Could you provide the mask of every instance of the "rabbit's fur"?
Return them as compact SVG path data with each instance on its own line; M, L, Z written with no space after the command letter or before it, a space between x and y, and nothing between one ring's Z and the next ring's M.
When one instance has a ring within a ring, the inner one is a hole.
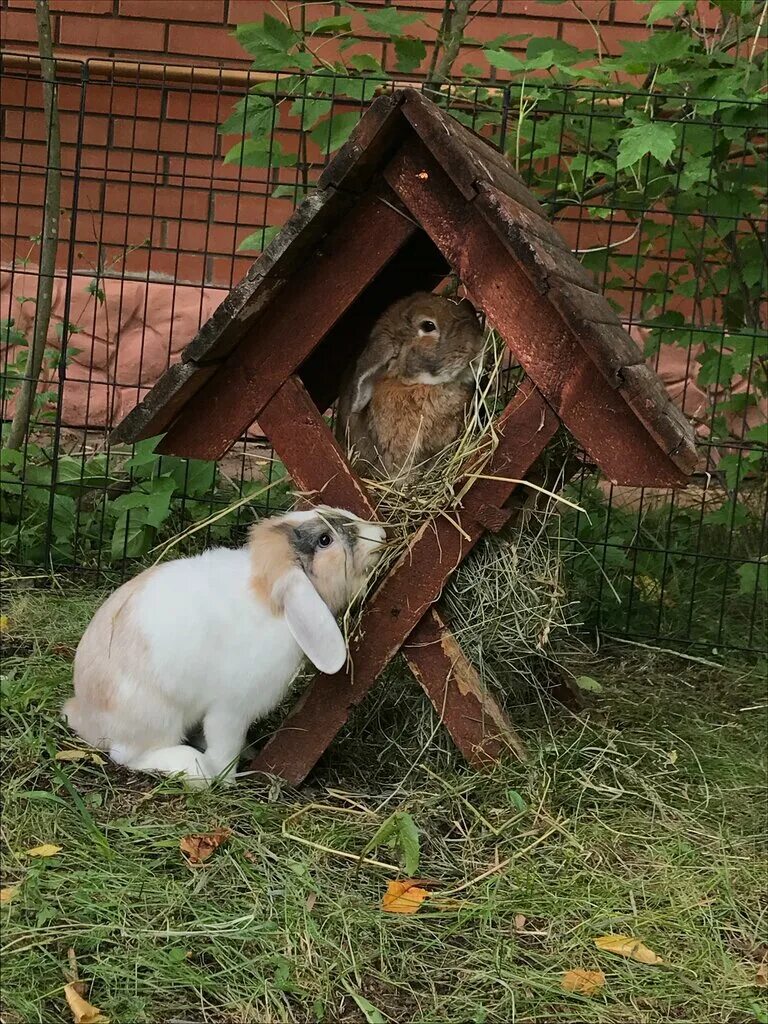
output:
M423 468L437 453L460 435L476 383L472 365L483 350L483 332L474 309L467 300L456 300L420 291L396 302L385 311L373 327L370 338L340 392L336 432L365 476L407 479L416 467Z
M360 589L384 542L384 529L339 509L318 508L261 521L253 527L248 545L238 550L214 549L192 558L171 561L149 569L119 588L97 611L78 646L74 664L74 696L63 708L69 724L88 744L107 750L114 761L136 770L183 774L202 783L222 774L232 775L250 723L272 711L283 700L305 653L321 672L334 673L344 666L347 647L334 617ZM206 749L202 753L184 741L201 722Z

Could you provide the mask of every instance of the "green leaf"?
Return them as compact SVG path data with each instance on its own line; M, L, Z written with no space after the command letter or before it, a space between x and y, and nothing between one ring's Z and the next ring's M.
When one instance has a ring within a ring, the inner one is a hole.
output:
M345 980L343 980L343 985L362 1013L366 1020L367 1024L386 1024L386 1019L378 1009L368 1000L360 994Z
M739 566L736 571L739 579L739 593L748 597L763 596L762 592L768 588L768 564L761 562L746 562Z
M335 114L331 119L320 124L310 133L310 137L325 153L330 154L339 148L347 139L360 118L357 112Z
M603 693L603 686L598 681L591 677L587 676L577 676L575 681L580 690L593 693Z
M345 14L323 18L306 25L306 32L311 35L328 32L347 32L351 31L351 18Z
M409 876L413 876L418 872L420 856L420 848L419 831L411 815L406 812L395 812L398 844L403 856L405 871Z
M646 20L646 25L652 25L656 22L663 19L670 18L676 14L682 5L682 0L657 0L650 12Z
M297 160L296 154L288 153L283 153L281 144L278 140L267 137L256 139L245 139L238 142L228 151L224 158L224 164L238 164L242 166L267 167L293 166Z
M524 799L519 792L513 789L507 789L506 795L509 802L518 812L525 812L527 809L527 805Z
M676 147L677 139L675 126L661 122L651 122L630 128L623 132L620 138L616 166L620 169L633 165L649 154L656 158L661 164L666 164Z
M483 53L486 59L491 66L502 70L519 71L526 69L526 64L517 55L505 50L491 50L485 49Z
M154 540L155 532L153 528L146 524L146 514L144 510L136 509L124 513L119 516L115 525L111 542L111 558L116 561L128 557L143 557L151 548Z
M290 115L301 119L301 127L303 131L308 131L314 127L320 119L329 115L334 107L331 99L323 98L299 97L292 103L289 111Z
M405 73L410 73L419 68L426 55L426 47L423 41L413 37L401 36L394 39L394 44L396 55L396 70Z
M250 94L238 101L229 117L218 127L218 134L230 134L241 135L248 134L256 136L265 131L271 131L275 110L275 106L270 98L257 95Z
M237 251L242 252L248 251L261 252L265 249L281 230L280 226L271 226L261 228L246 237L239 243Z
M370 55L366 54L359 54L352 56L349 60L349 65L353 68L362 72L369 71L380 74L384 73L381 64L374 58Z
M397 827L396 816L398 812L394 812L387 817L376 832L372 838L363 849L360 855L361 860L379 846L390 841L397 833Z
M373 31L390 37L402 35L407 26L421 19L422 15L418 13L400 14L394 6L389 6L378 10L371 10L359 9L369 28Z
M750 429L746 434L746 439L764 445L768 446L768 422L764 422Z

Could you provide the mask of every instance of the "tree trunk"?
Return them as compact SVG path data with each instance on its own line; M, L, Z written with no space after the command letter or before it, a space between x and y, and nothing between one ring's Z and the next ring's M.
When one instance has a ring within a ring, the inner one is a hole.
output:
M60 132L55 67L48 0L36 0L36 15L46 122L48 127L47 168L43 223L41 232L39 274L36 302L36 311L32 342L28 355L24 378L17 394L15 410L7 442L8 448L17 450L21 448L28 433L34 409L36 391L42 367L50 319L55 268L59 234L61 158L60 147ZM62 350L66 342L66 324L62 342Z

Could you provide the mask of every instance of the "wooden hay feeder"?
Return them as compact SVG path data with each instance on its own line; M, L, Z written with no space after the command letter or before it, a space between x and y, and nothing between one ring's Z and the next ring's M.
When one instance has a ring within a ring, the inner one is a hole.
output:
M361 349L377 316L394 300L418 290L432 290L450 270L457 274L471 299L506 342L527 376L497 423L501 439L486 473L469 488L457 515L459 530L443 516L423 528L374 594L362 616L362 640L351 643L351 669L316 678L251 766L301 782L399 649L468 761L478 766L521 747L503 711L486 691L434 607L449 576L487 530L499 531L511 517L514 482L527 475L562 422L610 480L624 485L683 486L696 461L692 432L608 304L503 155L412 89L376 99L320 178L318 189L300 206L276 238L144 400L113 432L113 441L132 442L166 432L157 451L201 459L219 460L256 419L298 487L322 501L372 517L372 505L321 415L335 400L342 372Z

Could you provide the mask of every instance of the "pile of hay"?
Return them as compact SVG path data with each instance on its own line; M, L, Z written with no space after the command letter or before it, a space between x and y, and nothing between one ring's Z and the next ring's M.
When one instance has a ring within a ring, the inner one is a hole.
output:
M526 486L532 498L522 515L498 537L485 537L449 580L442 599L443 608L460 643L488 686L508 691L512 682L541 678L543 663L557 660L556 650L574 624L574 606L567 602L562 582L562 561L559 548L559 499L553 493ZM482 475L499 441L493 420L514 392L520 372L510 364L508 349L492 331L487 337L483 368L462 436L445 448L434 463L414 473L405 485L399 480L365 480L366 487L376 501L379 520L386 525L389 539L386 551L375 577L369 582L363 600L407 548L414 534L428 521L443 518L460 528L452 513L475 478ZM356 636L359 626L362 602L356 602L346 615L344 625L348 637ZM556 471L546 486L557 489ZM563 461L559 450L553 463Z

